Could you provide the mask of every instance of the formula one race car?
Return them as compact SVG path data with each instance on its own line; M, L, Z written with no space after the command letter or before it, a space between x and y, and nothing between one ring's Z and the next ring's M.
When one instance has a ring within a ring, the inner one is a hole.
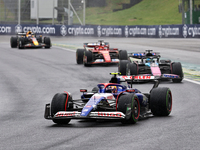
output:
M137 122L140 117L147 117L152 114L156 116L167 116L171 113L172 107L172 94L169 88L165 87L158 87L159 83L156 79L153 87L149 93L141 93L138 89L132 88L132 83L130 87L125 80L134 80L135 78L131 76L118 76L119 73L110 73L114 75L111 79L109 83L101 83L94 87L91 92L87 92L87 89L79 89L82 94L81 99L73 100L72 95L68 92L55 94L50 104L46 104L45 109L44 117L47 119L53 120L54 123L61 124L68 124L71 119L114 119L120 121L125 124L133 124ZM138 80L143 80L142 78Z
M123 60L119 62L118 68L118 72L121 72L122 75L140 75L144 76L145 75L147 76L152 75L156 77L158 79L172 79L173 82L181 82L183 78L184 74L183 76L182 66L180 62L171 62L171 60L160 60L161 55L160 57L159 53L155 52L154 52L151 50L146 50L146 52L142 53L130 53L128 54L129 60ZM140 61L137 60L139 59Z
M10 38L10 42L11 48L16 48L18 47L19 49L28 48L42 48L42 47L46 48L50 48L51 46L51 41L49 37L42 37L42 35L36 36L36 34L35 34L30 31L26 33L17 33L17 36L16 37L12 37Z
M128 59L127 55L127 51L125 50L118 50L117 48L113 48L111 49L108 42L104 42L103 40L99 40L98 42L94 43L84 43L84 49L77 49L76 54L76 58L77 64L84 64L84 66L89 66L93 64L112 63L118 63L120 59L121 60L126 60Z

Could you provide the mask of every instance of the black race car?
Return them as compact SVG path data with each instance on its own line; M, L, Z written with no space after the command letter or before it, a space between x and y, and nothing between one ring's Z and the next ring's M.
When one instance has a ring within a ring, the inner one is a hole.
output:
M158 79L172 79L173 82L181 82L184 76L182 69L182 66L180 62L173 62L170 60L160 60L161 55L157 52L153 52L152 50L146 50L146 52L142 53L128 53L128 60L121 60L119 63L118 68L118 72L121 72L122 75L130 75L145 76L149 76L153 75L154 76Z
M72 95L68 92L60 93L55 94L50 104L46 104L45 109L44 117L51 120L55 123L60 124L68 124L71 119L114 119L120 121L125 124L133 124L137 122L140 117L146 117L152 114L156 116L167 116L171 113L172 107L172 94L170 89L166 87L158 87L159 83L158 80L154 80L155 82L153 87L149 93L143 93L137 89L132 88L132 83L130 86L125 80L134 80L135 78L131 76L118 76L117 77L118 73L111 73L115 75L111 79L109 83L101 83L94 87L91 92L87 92L87 89L79 89L83 93L80 99L72 99ZM142 78L138 80L143 80Z
M28 48L42 48L42 47L46 48L50 48L51 46L51 41L49 37L42 37L42 35L36 36L36 34L32 33L17 33L16 37L12 37L10 38L10 42L11 48L16 48L18 47L19 49Z

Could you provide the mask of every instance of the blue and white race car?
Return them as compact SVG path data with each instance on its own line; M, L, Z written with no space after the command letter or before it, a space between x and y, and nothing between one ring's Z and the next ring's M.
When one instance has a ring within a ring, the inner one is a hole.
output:
M132 88L132 84L130 85L126 82L126 78L119 76L118 77L119 73L110 73L115 76L113 76L109 83L99 83L90 93L85 89L81 89L82 94L81 99L72 100L72 96L69 92L59 93L55 94L50 104L46 104L44 117L47 119L53 120L54 123L61 124L68 124L71 119L113 119L118 120L125 124L133 124L137 122L140 117L144 117L148 115L152 114L156 116L167 116L171 113L172 107L172 94L170 89L166 87L158 87L159 83L156 79L153 87L149 93L143 93L137 89ZM134 78L127 78L127 80L134 80ZM149 77L148 80L152 80Z

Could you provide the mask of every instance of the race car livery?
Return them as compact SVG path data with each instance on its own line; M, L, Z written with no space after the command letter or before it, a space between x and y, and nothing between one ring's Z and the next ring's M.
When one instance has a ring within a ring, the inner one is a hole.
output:
M61 124L68 124L71 119L114 119L120 121L125 124L133 124L137 122L140 117L146 117L150 115L161 116L167 116L171 113L172 107L172 94L170 89L166 87L158 87L159 83L158 80L154 80L154 85L149 93L143 93L126 82L126 80L135 80L135 78L133 77L118 76L120 73L110 73L115 76L113 76L109 83L101 83L94 87L91 92L88 92L87 89L80 89L80 92L82 92L81 98L73 100L72 96L69 92L59 93L55 94L50 104L46 104L45 109L44 117L47 119L53 120L54 123Z
M24 33L17 33L16 37L12 37L10 38L10 42L11 48L16 48L18 47L19 49L30 48L42 48L42 47L46 48L50 48L51 46L51 41L49 37L43 37L42 35L36 36L37 35L33 33L29 31L30 32Z
M156 77L158 79L172 79L173 82L181 82L184 76L183 74L181 62L173 62L170 60L160 60L160 56L161 57L158 52L154 52L151 50L146 50L146 52L142 53L128 53L128 60L124 60L120 61L118 67L118 71L121 72L122 75L127 75L148 76L152 75Z
M118 63L119 61L120 60L126 60L127 58L127 51L125 50L119 50L116 48L110 48L108 42L104 42L103 40L99 40L98 42L94 43L84 43L84 48L82 49L77 49L76 54L76 58L77 64L84 64L84 66L90 66L93 64L101 64Z

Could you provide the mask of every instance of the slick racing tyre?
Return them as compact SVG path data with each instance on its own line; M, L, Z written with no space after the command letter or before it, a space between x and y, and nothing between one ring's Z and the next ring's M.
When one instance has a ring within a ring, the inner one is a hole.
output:
M12 37L11 36L10 41L11 48L16 48L17 46L17 37Z
M138 75L138 67L136 63L130 63L130 75Z
M64 111L68 110L73 109L73 105L71 101L72 101L72 97L68 94L64 93L57 93L53 98L51 104L51 116L53 117L56 113L60 111ZM59 124L67 124L69 123L71 119L53 119L53 122Z
M180 62L176 62L172 63L172 73L176 75L179 75L180 79L172 79L173 82L178 83L182 81L183 77L183 75L182 66Z
M172 107L172 94L170 89L165 87L156 87L158 88L153 88L150 94L150 106L151 112L152 112L154 116L167 116L171 113Z
M120 60L118 64L118 72L120 72L122 76L123 75L129 75L129 70L130 66L129 68L130 64L128 60Z
M118 107L117 110L125 114L126 114L126 118L121 121L124 124L134 124L138 121L140 113L140 104L137 96L133 93L130 94L124 95L122 95L120 96L117 103Z
M42 37L40 36L36 38L38 42L38 43L42 43Z
M76 60L77 64L83 64L83 58L85 49L77 49L76 54Z
M23 38L19 38L18 50L19 49L23 49L25 47L23 47L25 43L25 39Z
M83 62L85 67L91 66L90 62L91 64L93 59L92 52L91 51L84 51L84 57Z
M119 53L119 60L128 60L128 58L127 51L125 50L120 50Z
M51 41L49 37L44 37L44 44L46 45L45 48L50 48L51 46Z

